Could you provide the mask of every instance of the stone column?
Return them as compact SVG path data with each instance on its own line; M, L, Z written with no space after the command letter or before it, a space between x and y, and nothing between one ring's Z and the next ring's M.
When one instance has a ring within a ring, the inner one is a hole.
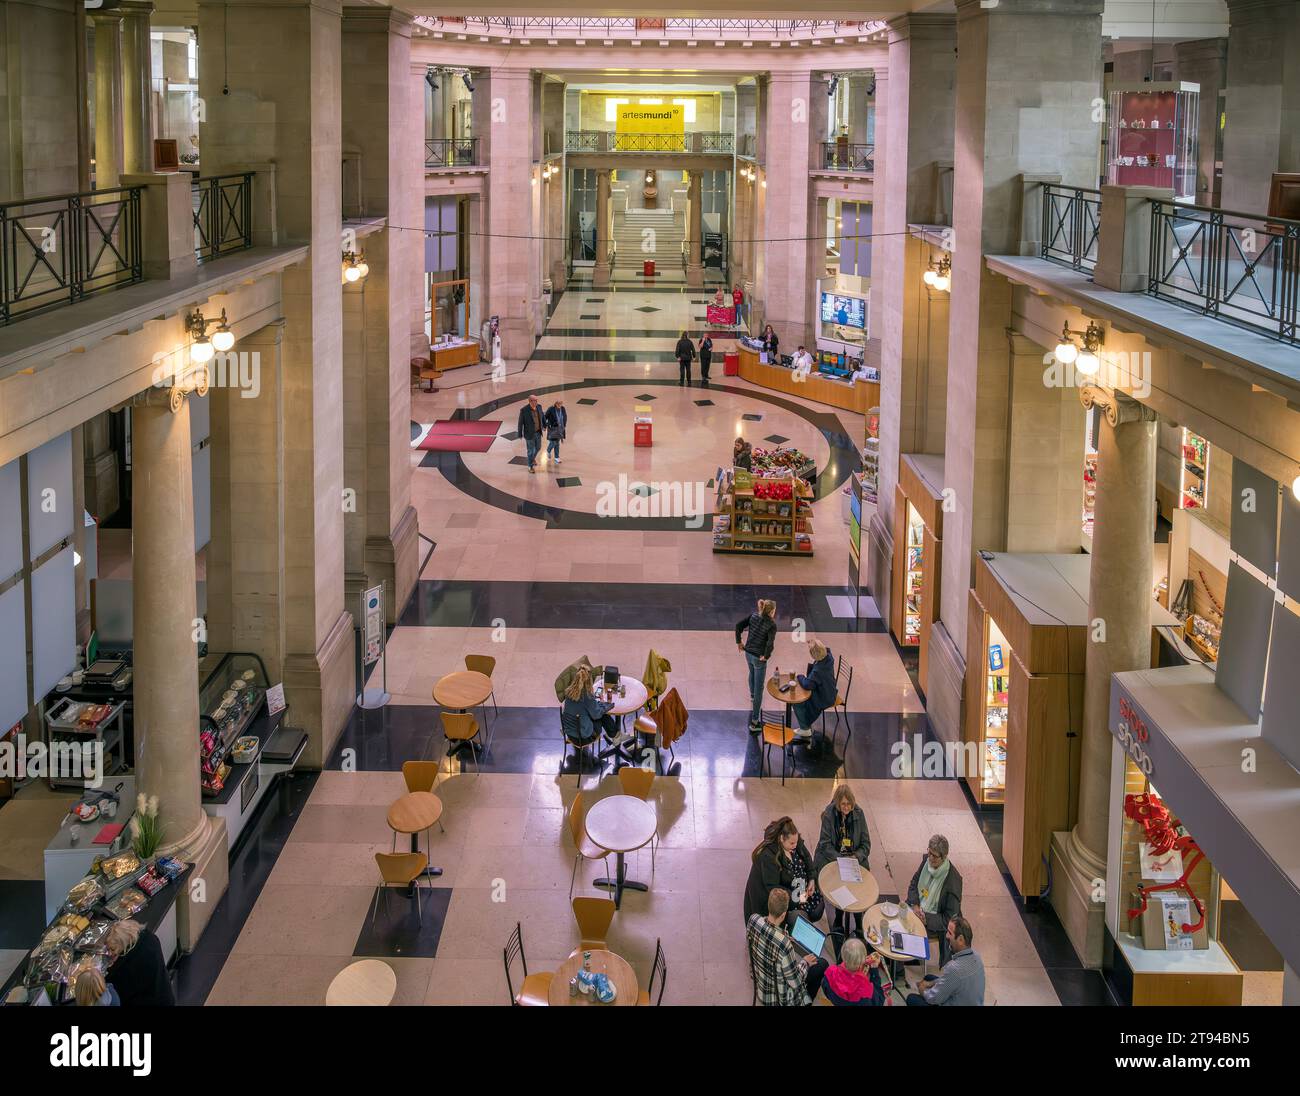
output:
M123 167L123 116L122 60L123 16L121 11L99 9L92 13L95 31L94 40L95 116L95 187L100 191L118 186Z
M688 193L689 217L688 230L688 261L686 271L687 285L693 287L703 286L703 270L701 262L702 250L702 200L701 177L699 171L693 170L689 174Z
M123 17L122 62L123 73L122 88L123 172L135 174L153 171L151 112L152 80L152 59L149 17L154 9L153 3L124 0L118 5Z
M596 219L596 255L593 276L594 287L608 287L611 279L611 269L609 260L610 238L610 205L611 189L610 176L608 170L600 170L597 179L598 185Z
M370 270L366 278L344 291L345 302L355 298L359 307L345 312L344 381L361 380L358 399L345 401L346 437L363 448L360 469L350 469L345 482L357 491L355 510L345 510L345 566L350 604L364 587L386 583L388 618L394 623L415 585L418 566L417 514L411 504L409 340L407 330L410 286L423 266L423 239L419 234L390 230L360 240ZM404 12L387 8L347 8L342 24L342 56L345 70L356 73L342 107L344 141L360 149L368 215L387 215L391 224L418 225L423 213L415 157L402 122L407 106L412 18Z
M408 101L410 109L406 113L405 139L410 147L408 152L414 161L410 213L415 218L413 225L425 225L425 197L427 193L424 138L427 132L431 139L443 136L441 119L445 76L437 77L439 90L431 93L425 78L427 63L421 61L411 63L408 73ZM425 326L425 313L428 301L425 286L425 241L420 238L409 285L409 355L422 357L429 354L430 348ZM431 96L435 109L432 114L426 114L426 96Z
M1091 107L1101 88L1101 0L1003 0L989 8L977 0L958 0L954 156L956 160L945 440L945 487L952 489L952 511L945 514L941 588L941 619L931 631L928 705L937 735L952 742L961 736L968 596L975 550L1003 550L1007 533L1007 478L1010 369L1006 330L1011 324L1011 285L987 269L983 255L1020 253L1024 185L1019 176L1043 169L1044 148L1066 185L1095 185L1099 124Z
M1220 95L1224 87L1227 71L1227 39L1219 38L1175 43L1176 75L1178 80L1197 83L1200 88L1197 126L1198 138L1198 153L1196 205L1218 205L1220 183L1215 174L1215 164L1221 157L1219 119L1222 106Z
M540 303L540 282L537 276L534 186L541 185L532 163L534 116L534 81L530 69L499 67L476 79L476 88L489 85L488 140L491 168L487 183L489 224L492 236L486 247L489 312L499 315L503 357L518 360L526 358L534 347L535 319Z
M1272 172L1300 172L1300 74L1294 60L1300 53L1300 0L1227 0L1229 19L1226 100L1227 123L1224 134L1222 208L1263 215L1266 210Z
M200 892L189 887L181 900L178 929L183 947L192 948L227 883L228 865L224 824L210 819L201 806L200 778L196 584L189 405L185 395L152 388L137 398L132 405L132 570L133 574L135 767L140 793L156 797L163 830L161 852L197 865L194 878L206 881Z
M1155 412L1126 396L1085 387L1080 393L1085 409L1100 402L1105 410L1099 439L1095 521L1089 593L1089 619L1077 822L1072 831L1053 835L1052 850L1057 867L1051 901L1085 966L1101 966L1108 829L1112 737L1108 727L1112 674L1150 667L1155 466L1157 429Z
M764 315L755 317L756 324L770 323L786 348L813 344L814 327L811 321L814 288L821 266L823 228L815 226L810 174L825 126L828 101L821 75L806 71L772 73L768 79L766 121L767 147L781 152L769 158L766 167L765 221L762 234L766 240Z
M275 160L280 243L308 247L307 258L282 273L285 500L284 537L289 547L284 584L285 686L294 724L309 734L303 764L322 766L352 710L355 696L353 619L344 609L343 446L341 155L341 6L333 0L201 0L199 7L200 92L208 107L201 135L205 171L216 175L250 160ZM220 93L227 64L233 93Z
M548 182L548 204L549 211L547 233L549 240L551 258L549 268L553 294L557 295L564 290L567 284L566 240L565 197L568 175L561 159L554 162L559 169Z
M882 332L884 328L885 303L884 295L876 291L880 287L878 279L879 273L873 262L868 306L868 338L864 353L869 363L879 366L882 354ZM873 155L873 179L883 179L888 170L889 153L888 144L888 134L890 130L890 118L886 115L876 118L876 136L878 143ZM890 83L888 70L882 66L877 69L873 78L876 83L876 95L883 100L887 96ZM873 252L875 240L872 244Z
M889 80L877 93L875 229L883 235L872 244L873 343L878 343L881 374L881 405L879 499L886 500L873 515L868 542L868 564L872 590L887 620L891 587L893 504L899 459L903 453L943 452L943 424L927 432L922 427L923 417L907 411L943 403L943 393L928 391L946 387L948 295L931 292L922 281L930 246L905 235L909 223L928 222L932 208L933 162L952 160L955 74L956 20L952 14L912 14L889 21ZM934 322L933 310L942 309L942 324ZM934 358L942 368L930 367Z

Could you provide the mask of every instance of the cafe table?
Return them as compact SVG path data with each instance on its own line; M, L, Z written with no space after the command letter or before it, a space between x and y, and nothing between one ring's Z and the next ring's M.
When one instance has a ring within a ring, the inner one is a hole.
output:
M793 705L808 700L811 696L811 691L800 686L794 673L789 671L778 676L774 674L767 682L767 693L773 699L784 705L784 725L787 729L791 729L791 709ZM790 681L790 686L783 691L780 686Z
M434 877L442 875L442 869L431 866L431 829L434 824L439 824L443 808L441 799L430 791L406 792L391 804L387 813L387 821L393 832L410 834L410 852L418 852L418 833L426 831L426 844L430 852L430 863L422 874ZM413 895L416 883L413 881L407 894Z
M641 710L648 703L648 688L641 680L625 675L620 675L618 685L622 686L622 696L617 690L617 686L611 690L598 680L595 686L595 694L598 700L614 703L609 713L617 718L620 733L623 729L623 717ZM602 759L615 756L615 769L620 761L629 765L638 765L640 761L627 753L622 746L613 746L599 754Z
M929 937L924 924L911 908L901 902L892 904L899 907L899 912L892 918L887 915L885 908L890 903L878 903L869 907L864 914L864 933L868 945L886 960L892 981L898 985L898 965L918 961L914 956L892 950L887 936L881 937L880 921L900 920L907 934Z
M487 675L474 671L462 670L445 675L433 687L433 698L438 705L451 711L464 712L484 704L493 691L492 681ZM463 748L470 740L453 744L450 753Z
M326 992L325 1005L330 1006L385 1006L390 1004L396 992L397 980L395 972L389 964L374 958L354 962L345 967L335 976Z
M625 889L648 891L646 883L626 879L625 853L642 848L652 840L657 830L657 818L654 804L635 796L620 794L605 797L592 805L585 816L585 827L589 838L599 847L616 854L616 876L612 879L606 877L595 879L594 885L613 889L616 908L621 908L621 899Z
M871 872L859 864L862 877L860 882L841 881L838 860L833 860L821 869L818 876L818 887L826 902L842 912L852 914L864 913L877 902L880 892L879 883ZM834 894L842 888L852 894L852 900L837 901Z
M593 950L588 953L590 957L590 969L594 972L605 973L615 985L616 997L612 1004L616 1006L636 1006L639 988L635 971L627 961L615 953L605 950ZM593 995L579 993L575 996L570 993L570 980L575 977L583 965L584 951L576 951L554 973L548 992L548 1002L550 1006L600 1005Z

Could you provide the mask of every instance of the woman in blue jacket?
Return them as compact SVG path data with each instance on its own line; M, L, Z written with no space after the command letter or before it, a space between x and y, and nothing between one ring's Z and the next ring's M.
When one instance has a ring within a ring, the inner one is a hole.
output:
M812 739L812 723L826 710L834 705L837 694L833 655L819 640L813 639L809 643L809 650L812 660L808 666L806 675L798 675L798 684L811 692L810 698L792 706L797 725L794 732L797 738Z
M617 721L609 713L614 705L612 701L602 701L595 698L591 674L587 667L580 667L565 693L562 711L562 723L566 734L575 741L585 744L593 739L602 729L608 739L614 739L618 731Z

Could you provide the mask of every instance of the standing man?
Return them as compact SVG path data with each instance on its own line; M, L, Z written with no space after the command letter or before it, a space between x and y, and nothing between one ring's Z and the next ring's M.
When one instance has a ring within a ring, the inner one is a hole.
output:
M741 326L743 319L743 313L744 295L738 283L733 286L732 296L734 309L734 322L737 327Z
M807 352L804 346L800 345L792 361L792 365L797 380L806 380L811 371L813 362L811 354Z
M529 473L535 473L535 464L541 445L545 421L545 417L536 395L530 393L527 404L520 411L517 427L517 432L525 441Z
M706 331L699 346L699 355L701 370L701 387L708 385L713 345L710 334Z
M748 686L751 698L751 712L749 722L749 732L756 735L762 730L761 699L766 679L766 668L768 659L772 654L777 628L775 620L776 606L773 600L759 599L754 612L735 626L735 638L738 649L745 655L748 668Z
M692 376L691 365L696 353L695 349L686 331L683 331L681 337L675 347L675 355L679 363L679 387L682 383L690 387Z
M567 412L564 407L562 398L557 396L551 407L545 413L545 423L548 441L547 450L548 456L552 456L556 465L561 464L560 455L560 442L566 438Z

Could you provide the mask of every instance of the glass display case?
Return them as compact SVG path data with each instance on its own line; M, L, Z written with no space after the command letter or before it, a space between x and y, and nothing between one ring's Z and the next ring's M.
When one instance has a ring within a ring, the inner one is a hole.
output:
M269 681L262 659L251 653L229 653L220 656L200 687L200 749L204 795L216 795L222 791L229 771L229 754L239 738L247 733L264 708Z
M982 752L982 781L980 803L999 803L1005 800L1007 743L1009 719L1010 662L1012 652L1000 629L990 615L987 622L986 659L986 681L984 702L984 740Z
M1209 448L1206 439L1183 427L1182 432L1179 504L1182 509L1204 508L1207 504L1208 482Z
M921 606L924 587L924 522L912 503L907 502L907 562L904 580L904 645L915 646L920 644Z
M1175 200L1189 202L1195 200L1197 176L1199 84L1184 82L1149 82L1135 85L1113 87L1110 92L1107 155L1107 181L1115 185L1145 186L1172 189Z

